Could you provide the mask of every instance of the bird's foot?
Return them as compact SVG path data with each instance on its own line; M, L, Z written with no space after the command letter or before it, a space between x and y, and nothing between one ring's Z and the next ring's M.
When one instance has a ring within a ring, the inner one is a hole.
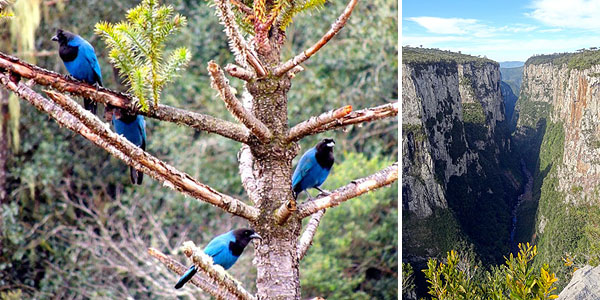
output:
M316 189L320 191L318 192L320 192L318 196L320 197L323 196L328 196L332 194L330 191L324 190L317 187Z
M74 81L78 81L78 79L77 79L71 75L69 74L65 76L67 77L66 78L69 80Z

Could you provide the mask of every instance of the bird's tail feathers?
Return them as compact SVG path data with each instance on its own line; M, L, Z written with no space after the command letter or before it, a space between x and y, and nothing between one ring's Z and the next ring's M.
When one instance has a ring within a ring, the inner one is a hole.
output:
M130 179L132 184L136 184L137 178L138 178L137 171L133 166L130 166Z
M143 173L139 171L137 171L137 184L140 185L142 184L143 177Z
M181 288L186 283L194 276L197 271L194 265L192 265L188 270L178 281L174 287L177 289Z

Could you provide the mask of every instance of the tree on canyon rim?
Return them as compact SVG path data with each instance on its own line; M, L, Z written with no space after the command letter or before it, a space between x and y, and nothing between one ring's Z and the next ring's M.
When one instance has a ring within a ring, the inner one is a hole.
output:
M105 88L89 85L24 62L0 52L0 81L3 86L51 117L62 126L77 133L126 163L167 186L193 198L209 203L229 213L247 219L252 228L264 238L256 247L254 263L257 269L257 295L250 294L233 278L211 263L192 242L185 243L183 249L199 270L199 275L191 282L217 298L268 299L300 299L299 263L310 246L325 210L374 189L388 185L397 180L398 172L397 163L365 178L349 178L348 184L308 202L296 203L291 190L292 159L299 153L297 142L304 137L356 124L397 116L398 102L354 111L350 105L315 116L289 128L287 116L287 94L294 76L304 69L300 65L316 53L344 27L359 0L350 0L345 9L327 32L312 46L282 63L280 49L286 42L286 27L297 14L325 2L320 0L304 1L268 0L242 1L214 0L215 9L224 27L236 63L228 64L224 69L229 75L243 81L244 87L240 102L219 65L209 61L208 68L212 84L227 108L240 124L177 108L159 104L157 91L152 91L152 101L140 103L143 95L135 93L136 77L132 76L129 82L135 95L124 94ZM241 143L241 148L238 154L239 172L243 186L252 204L248 204L222 193L135 146L109 129L100 119L86 111L64 93L71 94L166 122L172 122L222 136ZM178 275L184 274L187 267L155 249L149 248L149 253ZM138 86L153 86L152 77L158 70L151 64L142 72L138 72ZM34 91L24 78L52 89L44 91L47 97ZM144 0L149 8L159 10L158 1ZM310 221L302 232L302 219L310 217ZM114 54L124 54L129 49L120 49ZM177 16L170 21L179 22ZM240 31L247 32L247 39Z

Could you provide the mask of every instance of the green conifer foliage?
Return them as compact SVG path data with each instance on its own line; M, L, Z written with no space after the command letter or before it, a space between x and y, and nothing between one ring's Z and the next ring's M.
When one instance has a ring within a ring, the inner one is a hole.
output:
M187 19L179 14L174 14L174 8L170 5L159 5L157 0L146 0L127 12L127 20L116 24L101 22L95 25L95 33L101 35L110 49L109 56L111 62L117 67L127 83L130 87L130 91L138 98L143 111L148 111L150 100L156 107L160 100L160 93L165 84L173 80L188 63L191 56L189 50L184 47L177 48L169 54L164 53L166 40L169 36L178 31L187 24Z

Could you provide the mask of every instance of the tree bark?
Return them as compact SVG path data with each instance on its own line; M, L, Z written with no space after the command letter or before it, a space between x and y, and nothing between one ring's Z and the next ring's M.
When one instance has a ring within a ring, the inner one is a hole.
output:
M260 212L259 222L255 222L253 227L263 236L263 241L256 250L255 259L257 270L257 299L300 299L300 290L298 260L296 254L297 242L301 229L301 224L299 220L295 219L282 226L277 225L274 211L285 202L292 199L291 187L291 166L292 160L297 154L298 148L295 143L289 144L284 141L288 131L287 108L287 93L290 87L289 77L256 80L247 84L248 90L253 97L253 114L267 126L275 138L270 144L259 144L251 145L252 155L255 161L252 165L254 174L260 174L256 179L256 189L254 198L258 199L256 205Z

